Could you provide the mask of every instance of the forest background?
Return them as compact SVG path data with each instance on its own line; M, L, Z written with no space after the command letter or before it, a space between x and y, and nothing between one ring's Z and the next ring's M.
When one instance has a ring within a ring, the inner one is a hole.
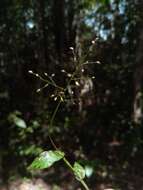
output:
M31 176L27 168L32 161L41 151L53 149L52 145L49 138L49 133L52 137L56 145L62 149L66 154L71 163L78 159L87 170L87 181L93 190L97 184L106 184L112 187L120 189L143 189L143 183L141 177L143 169L142 161L143 155L142 147L143 143L143 136L142 121L143 115L142 111L143 107L143 32L143 1L132 0L41 0L1 0L0 3L0 170L1 184L7 184L11 181L21 177L25 177L30 178ZM61 163L50 169L35 173L33 178L40 177L53 187L54 186L65 189L76 189L79 185ZM45 79L50 76L54 82L60 86L65 87L67 79L74 70L79 62L86 63L79 74L79 79L68 86L68 96L60 106L55 119L52 128L49 125L53 112L57 104L59 90L48 87L41 89L46 84L36 76L41 76ZM31 71L36 74L31 75Z

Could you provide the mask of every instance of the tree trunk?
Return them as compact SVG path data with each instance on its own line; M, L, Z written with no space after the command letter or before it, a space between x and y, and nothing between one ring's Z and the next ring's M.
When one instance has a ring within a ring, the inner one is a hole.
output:
M53 11L54 15L53 16L54 20L53 31L54 29L55 45L58 58L58 60L61 64L63 61L63 57L65 46L66 40L66 36L65 19L65 0L55 0L53 6Z
M143 91L143 1L140 1L138 5L138 6L140 10L140 15L141 21L139 26L140 30L139 37L138 41L139 43L137 50L136 59L136 67L134 75L134 95L133 112L133 119L136 124L141 124L141 121L143 121L143 93L142 95Z
M35 18L37 22L37 32L38 36L37 43L36 55L38 59L38 64L36 70L37 68L37 73L41 75L45 72L47 72L48 68L48 58L47 41L47 35L45 19L45 1L43 0L37 0L35 3ZM44 96L42 91L38 94L38 98L36 95L35 100L35 108L36 112L40 112L42 110L44 103ZM43 83L38 78L36 88L38 89L42 87Z

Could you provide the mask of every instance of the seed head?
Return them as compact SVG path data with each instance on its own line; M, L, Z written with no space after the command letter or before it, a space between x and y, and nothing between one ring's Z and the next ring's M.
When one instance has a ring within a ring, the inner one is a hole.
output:
M55 102L57 99L57 95L54 99Z
M77 81L75 81L76 86L80 86L79 82Z
M55 73L52 73L51 76L54 77L55 75Z
M82 71L81 69L82 73L86 70L82 69Z
M91 43L94 44L95 44L95 40L92 40Z
M96 64L101 64L101 62L100 61L96 61Z
M69 47L69 49L73 51L75 49L73 47Z
M33 74L33 71L31 70L29 70L28 73Z
M37 93L41 91L41 89L37 89L36 93L37 91Z
M69 73L66 75L69 77L73 76Z
M48 74L46 73L43 74L46 76L48 76Z

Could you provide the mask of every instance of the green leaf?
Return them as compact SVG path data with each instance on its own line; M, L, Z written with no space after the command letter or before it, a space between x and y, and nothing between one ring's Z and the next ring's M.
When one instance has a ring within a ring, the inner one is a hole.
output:
M22 128L26 128L27 126L25 121L21 118L20 119L21 113L22 112L17 111L13 111L15 112L10 113L8 117L8 120L12 123L16 125L18 127Z
M93 173L93 167L89 165L86 165L85 168L85 174L87 177L91 177L91 176Z
M29 168L30 169L43 169L48 168L54 164L56 162L60 160L64 157L64 152L59 151L55 151L49 150L51 151L45 151L40 154L32 163Z
M26 128L27 126L26 127L26 123L23 119L16 117L15 116L14 121L15 125L18 127L22 128Z
M85 169L82 167L84 166L82 166L77 162L75 162L73 167L74 173L75 176L77 180L81 180L85 178Z

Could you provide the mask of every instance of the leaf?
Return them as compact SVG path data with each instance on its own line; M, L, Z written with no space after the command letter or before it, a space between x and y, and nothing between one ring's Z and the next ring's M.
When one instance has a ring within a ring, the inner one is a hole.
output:
M87 177L91 177L91 176L93 173L93 167L89 165L86 165L85 168L85 174Z
M21 112L17 111L13 111L15 112L10 113L8 117L9 122L10 122L14 124L18 127L22 128L26 128L27 127L26 122L19 116L21 116Z
M15 117L14 120L14 124L18 127L22 128L26 128L27 126L26 127L26 122L22 119L18 117Z
M85 169L82 167L84 166L82 166L77 162L75 162L73 167L74 173L75 176L77 180L81 180L85 178Z
M54 164L56 162L60 160L64 157L64 152L59 151L55 151L49 150L51 151L45 151L40 154L32 163L29 168L30 169L43 169L48 168Z

